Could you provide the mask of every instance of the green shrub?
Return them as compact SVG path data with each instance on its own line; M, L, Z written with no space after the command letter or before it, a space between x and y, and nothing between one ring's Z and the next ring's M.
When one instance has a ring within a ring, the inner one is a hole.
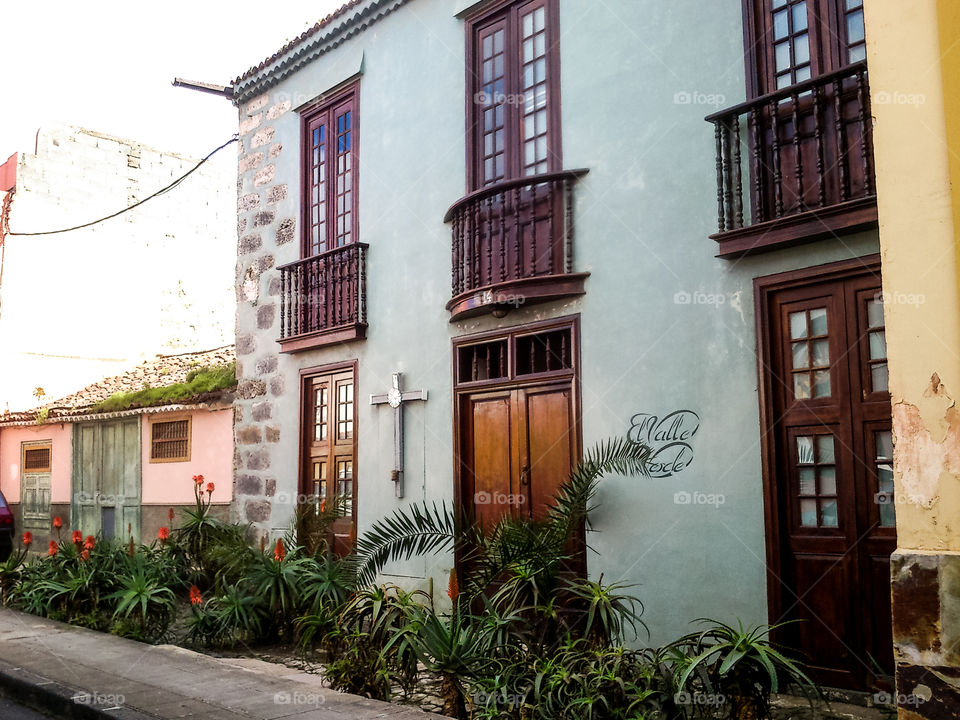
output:
M204 394L229 388L237 385L235 361L229 364L212 366L192 370L187 374L185 382L156 388L148 387L138 391L117 393L91 407L91 413L112 412L133 408L154 406L192 399Z

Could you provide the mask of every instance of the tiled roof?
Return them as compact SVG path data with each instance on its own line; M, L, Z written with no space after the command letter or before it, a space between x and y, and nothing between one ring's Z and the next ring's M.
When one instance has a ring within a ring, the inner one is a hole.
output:
M323 19L256 66L249 69L232 82L232 98L234 103L239 105L258 95L299 69L408 2L410 0L349 0L337 10Z
M336 10L325 17L297 37L290 41L275 53L264 60L256 66L249 69L233 81L234 86L262 70L288 52L318 33L334 21L343 16L365 0L349 0Z
M0 423L35 417L40 410L47 410L51 420L59 416L79 414L117 393L138 391L147 387L162 387L184 382L189 371L208 366L224 365L235 361L235 345L227 345L216 349L172 355L157 355L155 359L146 361L119 375L103 379L67 396L28 411L0 414Z

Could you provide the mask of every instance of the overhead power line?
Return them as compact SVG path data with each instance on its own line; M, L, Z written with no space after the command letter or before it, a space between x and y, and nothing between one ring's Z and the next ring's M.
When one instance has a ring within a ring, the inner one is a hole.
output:
M69 232L89 227L113 218L136 208L153 199L166 193L175 188L203 165L218 152L233 143L238 141L238 136L234 134L232 138L209 153L192 168L170 184L147 197L118 211L106 216L83 224L61 229L38 232L15 232L9 229L9 220L7 224L8 231L7 236L32 236L49 235Z

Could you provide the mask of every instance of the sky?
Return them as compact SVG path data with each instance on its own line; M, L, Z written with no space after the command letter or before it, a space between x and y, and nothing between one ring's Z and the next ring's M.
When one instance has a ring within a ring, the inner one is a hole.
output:
M91 0L81 3L58 0L5 0L0 8L0 62L3 90L0 106L0 164L13 152L32 152L37 128L52 123L75 125L134 140L162 149L201 157L236 133L237 111L225 98L171 86L174 76L225 85L342 4L342 0L275 0L271 3L242 0L227 2L168 0L163 3L120 2L113 0Z

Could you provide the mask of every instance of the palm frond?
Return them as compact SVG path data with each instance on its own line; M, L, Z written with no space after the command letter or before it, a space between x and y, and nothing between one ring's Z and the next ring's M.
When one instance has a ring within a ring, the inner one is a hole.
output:
M462 511L453 508L446 503L428 503L424 501L396 511L390 515L374 523L370 530L358 539L357 548L356 571L359 584L371 583L384 565L391 560L407 560L414 556L456 548L475 534L471 531Z

